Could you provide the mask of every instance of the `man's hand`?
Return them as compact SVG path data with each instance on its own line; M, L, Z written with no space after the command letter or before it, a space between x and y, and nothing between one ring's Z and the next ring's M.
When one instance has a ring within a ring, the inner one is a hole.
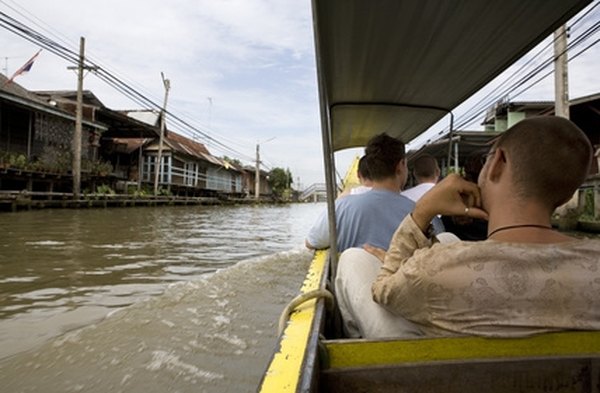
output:
M305 247L309 249L310 250L316 250L316 248L309 243L307 239L305 239Z
M376 257L383 263L385 258L386 252L386 250L379 248L373 246L368 244L364 244L366 245L363 245L363 249Z
M474 183L465 180L457 174L450 174L419 199L412 214L413 219L420 229L425 230L431 221L436 215L465 216L487 220L488 216L486 212L481 209L481 195L478 186Z

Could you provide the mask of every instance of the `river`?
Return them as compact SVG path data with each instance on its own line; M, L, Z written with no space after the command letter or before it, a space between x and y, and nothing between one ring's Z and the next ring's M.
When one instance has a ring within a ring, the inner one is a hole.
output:
M270 206L129 208L80 210L48 210L0 214L0 391L5 392L251 392L255 390L276 344L276 321L286 303L298 293L312 255L301 246L305 235L325 204L298 204Z

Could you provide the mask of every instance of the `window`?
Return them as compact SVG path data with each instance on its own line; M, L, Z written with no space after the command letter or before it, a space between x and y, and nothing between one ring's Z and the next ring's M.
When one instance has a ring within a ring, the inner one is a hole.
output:
M195 163L190 162L186 162L184 168L184 184L188 186L196 186L198 181L198 165Z
M143 171L143 175L142 180L150 182L154 182L155 170L155 166L157 157L152 155L144 156ZM159 183L163 184L167 184L171 182L171 156L162 156L161 159L162 162L161 169L159 176Z

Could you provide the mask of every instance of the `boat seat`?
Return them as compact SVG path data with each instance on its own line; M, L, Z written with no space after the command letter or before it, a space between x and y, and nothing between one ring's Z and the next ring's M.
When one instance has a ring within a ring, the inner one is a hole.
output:
M578 332L548 333L525 338L490 338L472 337L374 341L361 339L323 340L320 359L320 391L327 392L442 392L447 393L492 392L600 392L600 332Z

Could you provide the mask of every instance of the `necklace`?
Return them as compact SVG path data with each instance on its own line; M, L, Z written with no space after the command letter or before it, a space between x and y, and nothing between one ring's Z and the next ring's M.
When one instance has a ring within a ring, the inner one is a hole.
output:
M529 227L539 228L552 230L553 228L550 226L535 224L519 224L517 225L513 225L505 226L497 228L490 233L489 232L488 238L489 238L494 234L498 232L507 230L512 229L520 228Z

